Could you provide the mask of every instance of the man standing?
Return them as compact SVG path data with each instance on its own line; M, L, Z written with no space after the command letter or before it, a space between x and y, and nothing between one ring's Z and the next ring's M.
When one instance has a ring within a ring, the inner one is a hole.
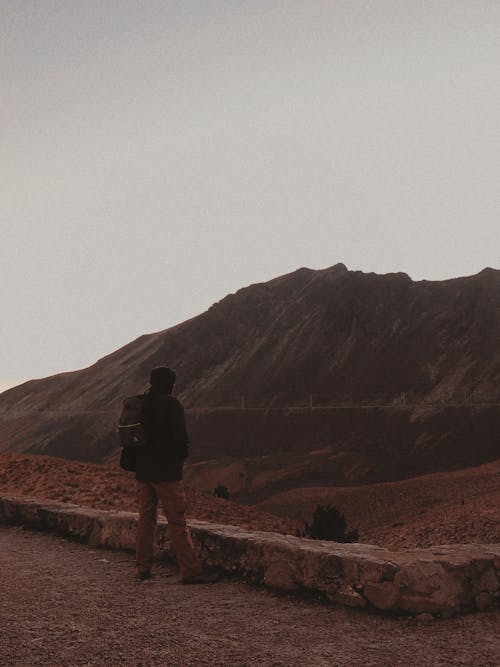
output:
M214 578L203 574L201 566L195 555L191 538L186 522L186 499L183 481L183 468L184 460L188 455L188 438L185 424L183 407L177 399L171 396L176 376L175 372L167 367L156 367L151 372L149 389L144 396L142 421L145 435L146 445L136 449L136 474L139 510L136 540L136 561L139 579L143 580L151 578L154 537L157 521L157 508L160 501L168 521L170 535L180 570L183 583L206 583Z

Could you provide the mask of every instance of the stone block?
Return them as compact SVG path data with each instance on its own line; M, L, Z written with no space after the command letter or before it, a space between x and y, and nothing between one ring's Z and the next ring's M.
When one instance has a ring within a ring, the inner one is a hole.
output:
M0 497L0 520L3 523L21 523L20 516L21 506L12 499L8 497Z
M492 567L492 562L491 558L483 557L478 557L476 558L471 558L470 562L467 564L472 574L471 573L472 578L476 579L486 570Z
M284 540L277 541L267 541L264 545L263 553L264 563L264 583L273 588L290 591L298 588L304 583L303 570L304 568L303 555Z
M383 573L384 561L376 560L365 558L358 563L358 581L365 583L370 582L377 583L383 581Z
M414 593L425 595L431 595L438 590L445 575L442 567L440 563L422 563L414 562L401 569L394 577L394 582L397 587L401 589L409 589Z
M382 567L382 579L385 581L393 581L395 576L399 570L397 565L391 561L385 561Z
M48 525L56 532L84 543L88 543L94 535L100 512L96 510L78 508L78 506L70 509L51 508L45 511L45 519Z
M18 504L15 502L11 502L7 503L7 512L9 516L8 521L11 522L20 523L35 528L40 528L39 514L40 504L32 499L28 499L24 504Z
M499 581L496 574L492 567L484 571L481 575L478 582L478 587L480 592L487 592L493 594L497 592L499 588Z
M491 607L494 603L494 599L488 592L482 592L475 596L475 604L476 608L480 611L484 611Z
M241 570L245 573L253 573L257 575L260 580L264 576L263 557L263 544L257 540L248 540L247 544L247 548L241 556L240 560Z
M330 596L328 596L331 600L343 605L355 608L363 608L367 606L367 601L363 596L348 585L342 584L336 593Z
M415 622L416 621L420 623L428 623L433 621L434 620L434 616L430 613L420 613L422 614L418 614L415 618Z
M303 584L306 588L326 592L335 592L338 588L338 583L342 576L343 569L341 560L338 555L329 553L322 550L313 548L304 550Z
M155 545L160 551L169 553L171 551L172 547L168 525L167 521L159 519L157 525L155 536Z
M349 557L347 553L341 558L342 566L342 576L344 580L350 584L356 583L360 581L360 564L357 556L353 557Z
M98 520L100 524L100 545L109 548L131 550L135 550L135 541L137 521L131 513L121 512L110 512L105 516L100 516Z
M264 583L271 588L287 591L297 590L299 588L300 576L300 572L296 565L292 562L279 561L281 562L274 562L267 565L264 570Z
M461 609L465 610L469 610L473 609L475 605L474 600L474 594L470 588L470 587L464 584L464 588L458 595L458 602Z
M382 610L392 610L396 611L398 609L400 594L396 587L392 582L385 581L380 583L368 582L363 589L363 595L375 608Z

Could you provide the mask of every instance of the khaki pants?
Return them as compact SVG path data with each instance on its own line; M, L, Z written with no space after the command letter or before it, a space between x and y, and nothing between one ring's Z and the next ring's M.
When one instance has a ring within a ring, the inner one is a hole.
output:
M186 510L186 499L183 481L150 482L146 483L137 481L137 489L139 509L139 515L136 538L136 563L139 572L147 572L152 568L154 538L157 521L157 514L158 500L160 501L168 522L170 536L181 574L183 578L191 577L201 572L201 567L195 555L191 538L186 522L185 514Z

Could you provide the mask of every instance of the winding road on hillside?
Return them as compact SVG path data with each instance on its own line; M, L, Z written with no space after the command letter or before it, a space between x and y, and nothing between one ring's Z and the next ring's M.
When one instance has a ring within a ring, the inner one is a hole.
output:
M170 565L158 564L153 579L146 582L135 581L132 554L93 548L50 535L28 531L18 527L0 526L0 589L3 595L0 610L0 664L5 666L86 667L151 667L228 666L290 667L379 666L474 665L478 667L496 667L500 662L499 628L500 610L427 623L406 619L389 618L293 597L283 597L233 581L200 586L182 586Z

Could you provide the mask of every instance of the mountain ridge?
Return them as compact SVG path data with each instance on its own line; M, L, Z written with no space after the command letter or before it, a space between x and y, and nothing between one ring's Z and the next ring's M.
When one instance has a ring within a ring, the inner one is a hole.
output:
M255 293L256 290L282 284L306 275L314 280L321 276L336 276L349 274L358 276L380 278L396 278L401 279L414 286L423 285L450 285L457 282L465 283L483 277L500 278L500 270L486 267L476 274L469 276L452 278L444 280L424 280L414 281L406 273L398 272L383 274L378 274L373 272L349 271L343 263L338 263L333 266L318 270L302 267L290 273L282 275L268 281L253 283L225 296L200 314L160 331L142 335L99 359L88 367L74 371L67 371L42 378L30 380L6 390L0 394L0 399L6 395L34 386L36 383L68 379L79 373L84 373L100 365L109 359L130 349L145 347L144 344L156 341L158 338L174 332L182 332L184 328L203 317L212 315L217 309L233 304L234 300L246 297L248 293ZM306 288L307 284L300 287Z
M487 268L472 276L441 281L413 281L406 273L379 274L350 271L341 263L318 271L304 267L266 282L252 284L224 297L201 314L162 331L141 336L84 369L30 381L0 394L0 451L37 452L97 461L109 461L117 452L113 427L122 397L145 389L151 366L165 364L175 367L178 377L176 393L186 406L207 413L191 418L190 428L208 456L251 456L256 447L255 438L265 439L257 449L285 451L281 433L286 432L295 451L332 446L332 456L348 453L345 471L325 463L327 471L343 476L355 467L356 455L372 481L383 476L383 465L376 466L376 455L388 465L395 456L403 475L432 469L432 458L421 444L417 448L422 460L409 462L416 443L432 442L436 465L443 466L450 455L450 466L482 463L499 455L494 435L498 419L494 408L481 412L480 406L500 404L500 270ZM378 405L382 411L376 418L353 410L350 420L338 413L327 416L311 410L293 434L285 410L308 406L359 408ZM256 418L248 408L283 409L282 417ZM481 442L477 452L463 440L476 429ZM233 407L233 414L210 416L209 412L223 407ZM464 406L453 416L446 406ZM231 435L230 417L239 433ZM396 408L407 404L403 418Z

